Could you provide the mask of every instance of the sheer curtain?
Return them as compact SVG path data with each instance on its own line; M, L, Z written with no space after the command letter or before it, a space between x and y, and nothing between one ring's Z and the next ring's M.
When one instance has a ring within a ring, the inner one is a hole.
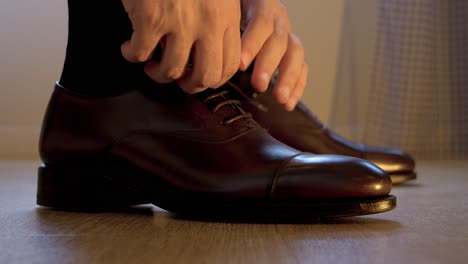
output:
M348 20L352 20L353 1L348 0L345 5L341 49L341 53L338 64L339 69L336 84L330 126L345 136L367 144L398 147L407 151L421 159L468 159L468 0L380 0L376 6L375 33L368 61L364 56L353 56L354 47L349 47L358 43L351 38L358 38L360 34L349 34L351 24ZM354 80L353 72L359 71L362 65L361 73L368 76L367 83L363 86Z

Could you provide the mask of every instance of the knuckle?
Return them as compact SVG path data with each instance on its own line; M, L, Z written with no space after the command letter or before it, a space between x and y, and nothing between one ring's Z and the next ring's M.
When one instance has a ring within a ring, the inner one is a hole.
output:
M169 68L163 72L163 77L168 79L175 80L179 79L183 74L184 70L182 68L178 67L173 67L175 68Z
M218 89L224 85L224 82L223 81L218 83L215 85L213 85L209 88L214 89L216 89L214 90Z
M133 57L135 61L140 62L144 62L148 60L149 58L150 53L148 51L142 50L137 50L134 55Z
M220 75L213 72L209 72L211 73L206 73L202 74L195 80L195 84L200 87L209 87L212 85L216 84L220 79Z
M206 10L206 14L208 19L213 20L217 20L215 21L219 22L218 18L222 18L222 14L221 9L219 6L220 5L212 5L211 7Z
M131 20L136 22L138 26L148 26L152 25L155 21L159 21L155 19L155 14L154 10L146 9L140 9L138 10L132 14Z
M152 24L153 20L153 16L151 12L148 11L150 10L146 10L144 11L139 12L141 13L136 14L136 19L138 19L140 23L140 25L147 26Z
M265 11L267 10L261 10L263 11L259 11L256 17L257 21L261 22L263 24L272 24L274 23L273 14L270 12Z
M192 87L193 86L187 86L183 85L185 86L181 86L181 88L185 93L189 94L193 94L197 93L197 89Z
M273 35L274 38L277 43L281 44L281 47L285 50L288 46L288 37L289 33L286 31L282 29L276 29Z
M240 63L232 63L227 65L224 71L224 74L222 74L226 77L227 76L229 78L233 76L238 70L240 65Z
M227 70L223 75L222 78L222 82L226 82L234 76L237 71L232 69L229 69L231 70Z
M302 49L303 51L304 47L302 41L301 42L300 38L293 34L291 34L289 35L289 39L290 45L291 45L296 48L298 49Z
M287 17L288 15L287 9L285 5L281 3L279 3L278 6L278 13L280 16Z

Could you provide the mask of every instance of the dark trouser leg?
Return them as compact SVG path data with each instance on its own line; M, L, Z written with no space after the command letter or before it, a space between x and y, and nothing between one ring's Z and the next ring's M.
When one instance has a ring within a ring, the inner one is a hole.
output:
M110 95L117 94L136 87L149 80L143 71L143 64L128 63L122 56L120 50L121 44L130 38L132 33L132 26L120 0L108 1L104 3L75 0L68 0L69 24L66 56L60 83L66 88L79 93L93 95Z

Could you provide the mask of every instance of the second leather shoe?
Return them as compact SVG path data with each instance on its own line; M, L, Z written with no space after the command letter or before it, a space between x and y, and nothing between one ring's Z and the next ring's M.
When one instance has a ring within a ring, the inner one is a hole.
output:
M254 119L267 130L274 137L280 141L292 147L302 151L319 154L332 154L350 156L365 159L375 164L389 174L394 184L405 182L416 178L414 159L408 154L398 149L382 147L370 146L353 142L342 137L330 130L313 115L303 103L299 102L295 109L291 112L286 111L283 106L277 103L273 96L272 89L268 89L265 93L261 94L255 92L250 84L252 75L248 72L240 72L228 83L231 89L236 90L238 97L243 102L242 107L253 114Z
M262 128L239 106L240 102L231 98L227 89L209 90L196 95L186 95L176 84L139 87L126 93L110 97L93 97L72 93L57 83L49 103L43 124L40 142L40 153L43 164L39 169L37 200L39 205L68 210L105 210L110 208L147 203L152 203L171 212L187 215L249 217L338 217L379 213L393 209L396 204L395 197L390 195L391 180L381 169L362 159L341 156L315 155L301 152L274 139Z

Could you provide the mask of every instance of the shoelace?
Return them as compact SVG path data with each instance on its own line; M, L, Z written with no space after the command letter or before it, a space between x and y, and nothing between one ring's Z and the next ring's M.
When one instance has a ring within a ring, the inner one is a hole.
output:
M231 81L229 81L225 84L229 85L232 88L242 97L250 103L259 109L261 111L266 112L270 111L268 107L257 100L256 99L262 96L262 93L257 92L249 85L248 89L240 87ZM278 75L278 70L276 70L272 76L269 85L268 89L272 89L270 88L276 83ZM246 72L240 74L247 74L249 75L253 74L253 70L254 64L253 62Z
M260 94L256 92L255 93L252 88L251 91L252 91L249 96L244 90L234 83L230 81L229 80L226 84L230 86L232 88L240 95L246 100L248 100L251 104L255 106L260 110L264 112L268 112L268 107L255 100Z
M240 87L234 83L228 80L227 84L236 91L236 93L240 95L243 99L248 101L251 104L258 108L261 111L266 112L270 111L268 107L257 100L259 98L264 94L256 92L251 86L249 89L244 89ZM300 101L296 107L302 111L307 114L312 118L318 123L324 127L322 128L327 128L322 121L306 107L305 107ZM272 89L277 79L278 71L276 71L271 80L268 89ZM244 73L245 74L251 74L251 70L250 72Z
M225 106L230 106L237 110L240 113L236 115L225 119L222 122L222 126L226 126L238 120L243 119L250 119L252 118L252 114L247 112L241 108L241 102L240 100L232 99L228 98L229 91L225 90L223 91L217 92L210 95L203 99L203 103L207 104L211 101L217 98L221 98L221 101L215 104L211 110L214 114L215 113L221 108Z

